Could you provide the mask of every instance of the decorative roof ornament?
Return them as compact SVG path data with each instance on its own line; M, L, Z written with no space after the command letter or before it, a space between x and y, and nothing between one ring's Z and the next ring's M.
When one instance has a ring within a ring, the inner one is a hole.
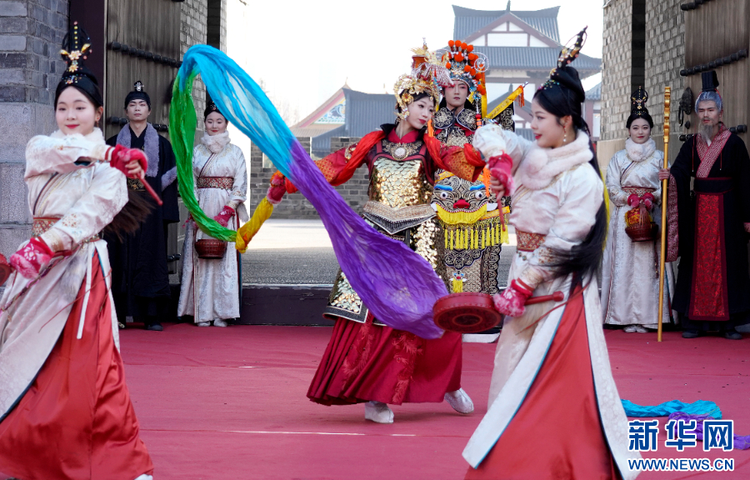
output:
M572 38L565 47L563 47L557 61L557 66L550 71L550 78L538 89L550 88L555 85L559 85L558 78L560 71L572 63L579 55L579 53L587 38L587 25L575 37L575 42Z
M446 68L437 58L436 54L428 49L426 42L422 42L424 46L412 49L412 69L410 74L400 76L394 86L394 91L400 111L396 115L401 119L405 119L409 114L407 107L412 103L414 96L427 92L437 104L440 99L440 88L454 84Z

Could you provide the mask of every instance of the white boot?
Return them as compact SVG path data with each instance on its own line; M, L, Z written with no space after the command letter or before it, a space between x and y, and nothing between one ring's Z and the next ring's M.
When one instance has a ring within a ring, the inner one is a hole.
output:
M213 326L218 327L227 327L228 325L224 320L220 319L215 319L213 322Z
M143 474L141 475L134 480L153 480L153 476L145 474Z
M466 414L472 413L474 410L474 406L471 399L463 389L460 389L455 391L446 393L444 398L454 410L459 413Z
M388 405L384 403L376 401L370 401L365 404L365 419L378 423L385 424L393 423L394 419L394 415Z

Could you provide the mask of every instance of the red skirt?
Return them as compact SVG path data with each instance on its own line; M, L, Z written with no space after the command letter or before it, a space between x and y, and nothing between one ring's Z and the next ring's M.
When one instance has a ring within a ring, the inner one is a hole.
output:
M93 261L91 290L81 339L76 338L85 292L85 283L81 288L60 337L36 378L18 404L0 424L0 472L26 480L88 479L131 480L145 473L150 475L154 468L144 443L139 439L139 427L125 382L123 362L115 346L112 332L111 307L98 256L94 255Z
M372 317L368 316L367 321L362 323L341 319L336 321L329 343L307 394L312 401L326 405L340 405L371 401L377 401L389 404L428 402L443 402L445 393L460 389L462 361L461 334L447 331L440 339L425 340L413 334L383 326L373 325Z
M620 478L602 427L594 385L588 342L587 328L582 295L576 295L567 306L545 359L520 408L478 469L469 468L465 479L519 479L575 479L598 480Z

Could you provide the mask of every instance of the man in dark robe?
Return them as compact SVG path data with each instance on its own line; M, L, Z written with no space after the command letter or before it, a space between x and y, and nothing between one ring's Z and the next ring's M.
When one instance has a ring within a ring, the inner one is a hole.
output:
M680 256L679 270L672 306L680 315L684 338L694 338L716 330L726 338L739 340L743 337L734 327L747 323L750 310L750 280L748 273L747 232L750 232L750 159L744 142L724 126L722 98L717 92L718 82L715 70L703 73L703 90L695 103L701 131L686 141L669 171L661 170L660 179L671 173L668 210L670 239L669 248L672 257Z
M159 134L147 120L151 110L151 101L139 80L125 99L125 114L129 121L119 134L108 139L107 143L113 146L117 144L144 150L148 159L146 180L155 191L160 193L163 203L161 207L156 206L137 232L123 239L106 237L112 269L112 290L119 322L124 327L126 316L132 316L135 321L143 322L147 330L159 331L163 330L160 321L167 313L170 291L167 258L167 225L179 221L177 200L176 161L170 142ZM128 186L131 191L147 200L152 201L139 179L128 179Z

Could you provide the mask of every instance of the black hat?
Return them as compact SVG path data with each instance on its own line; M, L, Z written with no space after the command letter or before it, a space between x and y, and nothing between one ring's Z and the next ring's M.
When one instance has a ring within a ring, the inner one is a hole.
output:
M125 99L124 106L127 110L128 105L131 101L140 99L145 101L147 104L150 111L151 107L151 103L149 95L145 92L144 88L144 84L139 80L134 83L134 87L133 91L129 92Z
M97 79L94 75L84 64L91 47L90 39L87 33L83 29L78 26L78 22L74 22L73 26L70 31L63 39L62 46L61 55L68 65L56 89L55 98L55 104L57 104L58 99L63 90L70 86L74 87L80 91L89 98L96 107L102 106L103 102Z
M207 107L204 113L204 121L209 115L210 114L216 112L223 116L226 120L226 117L218 108L213 102L210 102Z
M650 114L649 113L646 107L646 103L648 99L648 94L646 90L640 85L637 90L632 94L631 99L631 115L635 115L637 117L644 117Z
M719 84L717 74L715 70L710 70L702 73L702 91L717 91Z

